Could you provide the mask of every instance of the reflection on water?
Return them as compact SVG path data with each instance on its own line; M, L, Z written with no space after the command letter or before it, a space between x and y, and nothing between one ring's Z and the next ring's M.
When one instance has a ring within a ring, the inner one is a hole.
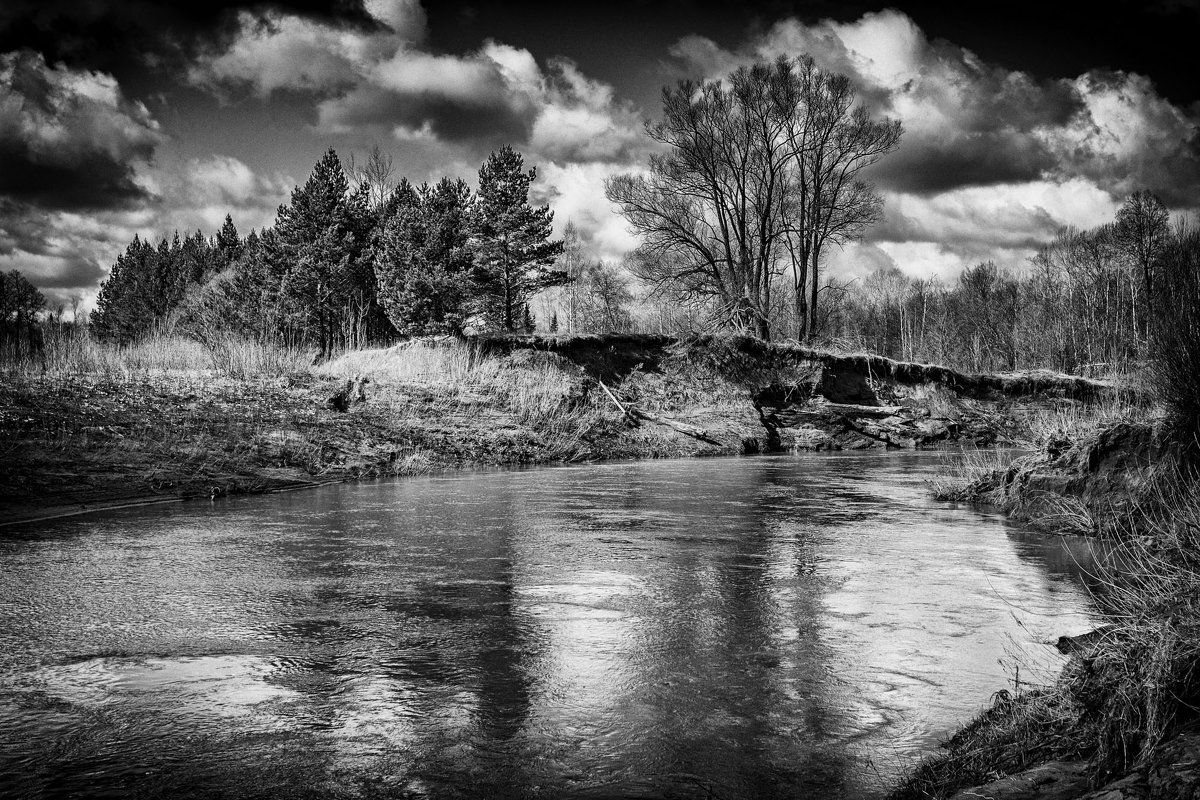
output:
M936 456L871 454L650 462L444 476L75 518L23 528L0 542L0 781L21 796L406 797L869 797L1007 683L1006 666L1020 660L1022 679L1048 678L1060 664L1058 653L1036 642L1089 627L1082 550L1066 551L1062 540L1017 532L997 518L928 501L923 479L942 464Z

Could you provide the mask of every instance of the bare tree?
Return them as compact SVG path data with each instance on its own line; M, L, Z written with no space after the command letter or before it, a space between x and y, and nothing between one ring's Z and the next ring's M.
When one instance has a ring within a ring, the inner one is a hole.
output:
M584 266L577 282L580 290L578 310L580 329L600 333L628 331L632 326L632 316L628 308L634 299L626 272L615 265L602 261L595 261Z
M663 92L663 121L646 127L650 138L667 147L664 154L652 156L648 176L621 175L606 182L606 192L644 241L635 263L638 275L657 291L665 287L714 304L725 321L769 339L772 280L791 265L799 334L810 337L818 330L816 310L821 289L817 271L827 247L852 239L880 215L880 200L870 185L857 178L860 171L897 146L901 130L899 122L873 120L866 111L854 105L854 92L848 78L820 70L810 58L780 59L737 69L725 82L684 82Z
M606 181L606 192L643 240L636 274L657 290L672 289L714 301L725 320L768 339L771 277L778 272L785 219L782 208L787 185L784 129L772 98L793 78L787 60L737 69L727 83L686 81L663 91L663 122L646 126L649 137L666 147L666 153L651 156L649 175L620 175Z
M1168 212L1160 199L1149 190L1140 190L1133 193L1118 212L1116 223L1116 238L1140 270L1149 313L1153 313L1153 268L1171 237Z
M794 164L794 177L786 208L789 219L787 243L793 258L793 287L796 305L797 337L810 339L820 332L817 313L820 290L819 267L830 246L839 246L860 236L863 230L881 218L882 201L871 185L858 177L860 172L897 147L903 129L897 120L874 120L864 108L855 105L855 91L848 77L818 68L811 57L801 56L790 67L795 79L786 86L786 93L778 98L780 116L785 122L789 156ZM810 300L805 298L806 283Z
M582 238L578 229L571 219L567 221L563 233L563 251L559 259L559 268L567 274L569 281L562 288L567 315L567 332L576 334L579 329L579 310L581 289L579 281L585 267Z
M352 153L345 167L345 172L350 178L354 188L367 187L368 202L371 209L379 209L390 197L398 185L395 174L392 156L383 152L376 143L371 149L364 164L358 166Z

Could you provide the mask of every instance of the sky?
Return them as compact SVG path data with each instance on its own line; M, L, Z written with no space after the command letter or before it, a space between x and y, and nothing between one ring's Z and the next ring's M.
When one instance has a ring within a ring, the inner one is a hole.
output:
M374 145L391 155L397 174L418 183L448 175L473 180L486 155L504 143L516 147L537 171L532 200L552 205L557 231L573 220L593 257L618 260L638 243L604 197L604 178L644 168L651 150L642 125L658 116L661 88L684 78L718 79L744 63L802 53L854 80L864 106L905 126L900 147L869 173L884 200L884 219L858 242L830 255L830 274L849 279L891 265L913 276L951 279L965 267L988 260L1017 270L1064 225L1088 227L1108 222L1130 192L1149 187L1178 215L1200 207L1200 84L1194 78L1200 0L1056 2L893 3L767 0L740 2L618 0L564 4L395 0L215 0L195 6L134 0L6 0L0 6L0 270L19 269L54 303L80 298L87 309L113 261L133 238L216 231L228 212L242 233L265 226L328 147L360 161Z

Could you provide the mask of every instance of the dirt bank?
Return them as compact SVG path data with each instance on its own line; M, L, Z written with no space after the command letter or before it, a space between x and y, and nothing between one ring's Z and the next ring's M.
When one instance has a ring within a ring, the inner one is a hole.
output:
M144 501L169 500L296 488L327 482L476 465L522 464L617 458L732 454L783 450L929 446L960 439L984 445L1003 438L1024 407L1052 402L1083 403L1113 391L1102 383L1056 375L968 376L941 367L898 363L875 357L838 355L743 337L676 339L662 336L616 335L599 337L497 337L417 343L347 356L321 368L270 378L236 380L211 373L148 371L117 375L9 374L0 388L0 523Z

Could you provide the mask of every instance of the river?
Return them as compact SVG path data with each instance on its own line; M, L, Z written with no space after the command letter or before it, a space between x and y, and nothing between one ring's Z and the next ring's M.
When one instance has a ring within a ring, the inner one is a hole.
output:
M1023 533L998 517L929 500L924 480L946 464L937 453L870 453L659 461L464 473L327 487L311 491L119 510L0 530L0 788L4 797L557 797L872 798L1013 679L1050 680L1062 658L1042 641L1094 625L1086 583L1087 550L1077 542Z

